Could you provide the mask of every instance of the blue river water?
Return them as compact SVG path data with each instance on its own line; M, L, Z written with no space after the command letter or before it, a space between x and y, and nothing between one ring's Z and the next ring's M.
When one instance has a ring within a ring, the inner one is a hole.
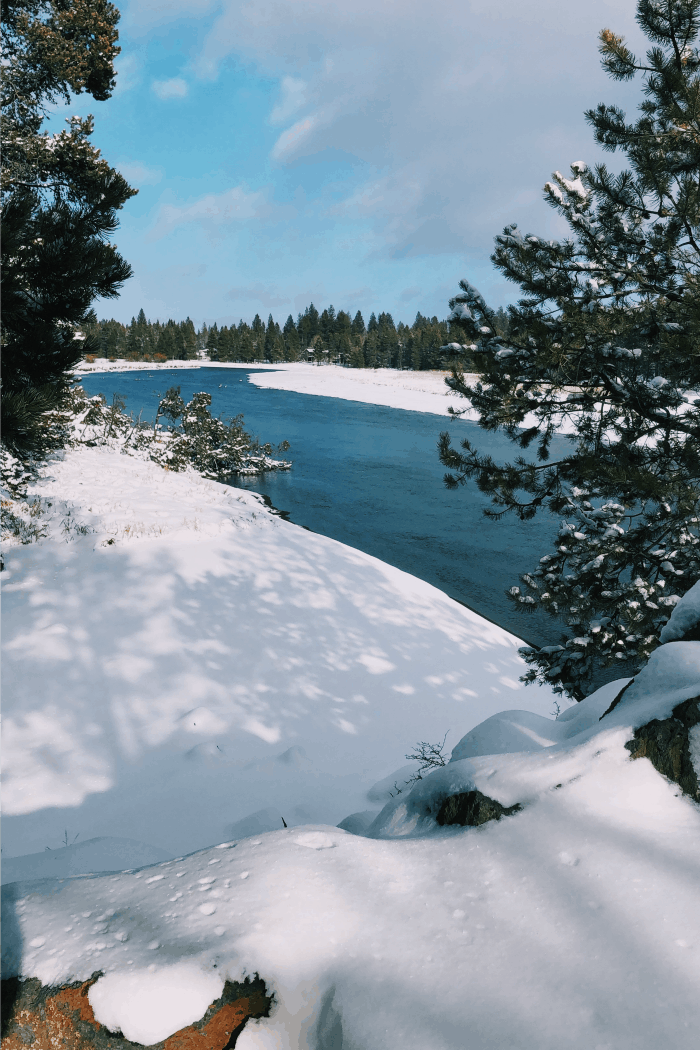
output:
M481 513L490 500L473 484L455 491L446 490L436 448L440 432L451 427L455 445L460 435L473 437L478 448L503 461L514 456L515 447L504 437L480 430L474 422L452 422L446 417L312 395L258 388L247 380L254 368L244 370L210 367L198 369L109 373L83 377L82 385L89 394L122 394L127 399L127 410L152 422L159 397L172 385L179 385L186 401L199 389L212 394L212 414L230 416L243 413L246 431L275 445L286 439L292 446L283 458L292 459L292 470L236 483L263 494L292 521L368 553L425 580L535 646L558 643L562 627L546 614L521 612L505 597L506 588L518 583L521 573L535 569L540 557L551 549L559 521L543 511L532 521L523 523L509 515L495 523Z

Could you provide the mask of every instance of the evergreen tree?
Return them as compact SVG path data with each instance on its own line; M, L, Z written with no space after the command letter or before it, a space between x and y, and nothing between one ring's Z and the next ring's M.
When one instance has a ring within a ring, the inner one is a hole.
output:
M362 313L358 310L352 322L351 333L354 340L362 340L366 333L366 328Z
M176 352L175 341L173 335L173 330L169 322L161 330L156 347L156 354L164 359L169 360L175 358Z
M381 367L397 367L398 343L396 328L391 313L381 313L377 322L378 348L378 358Z
M303 315L300 316L298 325L301 341L302 357L306 357L305 350L312 347L314 338L320 333L319 314L313 303L306 309Z
M290 313L285 323L283 331L284 347L284 359L289 362L298 361L300 358L300 350L299 335L295 323Z
M324 309L319 319L319 327L324 349L328 350L329 352L333 350L335 342L336 326L336 312L332 305L328 308Z
M99 101L109 98L114 86L118 12L108 0L6 0L2 10L4 49L2 93L2 134L4 150L1 188L3 209L3 366L2 387L3 441L18 448L33 448L41 442L41 415L59 403L66 390L70 370L84 351L100 352L96 341L81 338L80 326L87 322L90 305L95 297L114 297L132 270L107 240L117 227L116 213L135 192L89 142L94 118L70 117L67 130L54 135L40 130L52 104L86 91Z
M265 329L265 324L256 312L252 325L252 335L254 350L254 360L258 361L264 359Z
M255 357L255 349L251 327L241 320L237 328L238 359L245 363L249 363L253 361Z
M126 348L126 354L128 359L137 360L142 356L143 341L138 328L135 318L132 317L129 327L128 332Z
M188 316L182 324L182 349L183 359L188 360L192 360L196 358L197 343L196 342L196 334L193 321Z
M336 317L336 328L334 352L336 358L342 364L347 364L350 358L352 349L351 338L351 328L352 324L350 316L347 311L340 310Z
M545 188L546 200L570 227L568 240L549 241L508 226L496 240L493 262L525 292L517 306L509 309L507 333L499 332L499 319L467 281L452 302L452 318L471 339L481 381L471 388L457 368L447 384L471 400L486 430L502 429L523 450L534 444L538 456L501 467L466 440L458 452L443 434L439 450L451 487L472 478L494 501L493 517L510 510L527 520L543 505L564 518L554 548L510 595L523 609L540 607L567 619L569 632L558 645L522 651L531 668L525 680L544 680L580 699L589 685L592 670L616 661L633 673L653 649L675 603L700 575L700 410L695 398L700 387L700 52L700 0L638 0L637 22L653 45L642 62L608 29L599 35L603 66L614 79L627 80L641 73L645 94L636 120L629 122L617 106L601 105L585 114L601 146L624 154L628 167L616 176L604 165L572 164L570 178L557 172ZM565 424L573 431L567 446L551 458L552 441Z
M219 331L217 323L215 321L214 324L208 328L206 338L205 347L211 359L216 361L218 358L219 342Z
M284 354L284 347L280 327L274 320L270 313L268 320L265 337L264 352L265 359L273 363L283 360Z

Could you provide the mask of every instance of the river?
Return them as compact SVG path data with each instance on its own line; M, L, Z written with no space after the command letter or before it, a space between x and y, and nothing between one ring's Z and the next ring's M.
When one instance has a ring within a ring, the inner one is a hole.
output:
M286 438L292 446L284 458L293 460L292 470L235 483L263 494L293 522L350 545L425 580L535 646L558 642L560 627L547 614L519 612L504 593L551 548L559 520L544 512L525 524L510 515L495 523L481 513L490 500L473 484L455 491L446 490L436 448L439 432L451 427L455 442L461 434L472 437L481 451L488 451L497 461L513 458L516 448L504 437L480 430L474 422L452 422L446 417L294 392L259 388L247 380L255 368L242 370L208 367L203 369L109 373L83 376L82 385L89 394L124 394L128 411L152 421L159 397L172 385L179 385L186 401L195 391L206 390L212 395L212 414L244 415L246 431L275 445Z

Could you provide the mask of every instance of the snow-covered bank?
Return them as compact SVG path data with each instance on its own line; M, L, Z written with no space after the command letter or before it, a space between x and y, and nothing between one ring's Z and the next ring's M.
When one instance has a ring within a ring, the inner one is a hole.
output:
M260 387L294 391L300 393L325 396L400 409L446 415L449 407L462 411L467 403L447 388L445 382L446 372L418 372L387 369L350 369L335 365L317 366L306 364L294 364L283 370L252 374L249 381ZM477 419L476 413L469 411L462 418Z
M517 653L517 639L460 606L433 587L371 557L273 517L255 495L104 448L78 448L53 458L33 490L42 500L41 513L32 519L47 535L39 542L7 549L4 578L5 856L36 853L72 838L126 837L179 854L231 836L312 821L334 824L354 811L379 811L394 783L369 800L366 793L376 781L405 764L404 754L419 740L439 740L449 729L448 746L472 726L500 709L527 706L545 714L553 708L549 690L526 689L517 681L524 665Z
M6 550L4 660L4 855L23 853L3 874L16 880L4 892L3 973L56 985L98 976L85 998L99 1023L142 1045L164 1040L202 1018L225 984L258 972L274 998L270 1016L247 1021L236 1050L562 1050L695 1050L700 1019L700 807L643 758L634 760L626 746L637 728L693 702L682 760L696 789L700 767L700 641L673 640L659 649L634 683L614 682L553 720L549 692L520 687L517 641L413 576L273 516L256 496L105 447L81 447L53 457L33 487L38 542ZM477 827L441 826L444 804L473 792L519 812ZM410 788L404 755L418 739L438 742L449 728L452 760ZM674 640L697 627L697 586L673 613ZM333 826L355 810L354 834Z
M259 972L275 999L270 1017L249 1022L236 1044L238 1050L325 1050L360 1047L364 1050L504 1050L628 1050L695 1050L700 1022L700 897L700 809L644 760L633 762L623 744L651 717L667 718L678 701L696 696L700 685L700 642L676 642L662 648L607 715L623 684L608 685L555 722L511 712L463 740L450 765L423 779L405 802L391 800L375 827L370 839L322 825L271 832L131 873L12 886L8 895L10 927L3 946L7 969L48 984L85 980L97 971L104 973L87 993L97 1021L141 1044L161 1040L200 1017L229 981ZM433 815L446 790L460 789L478 784L500 800L518 799L524 807L517 815L476 828L438 827ZM489 754L518 723L529 733L528 753ZM700 772L697 724L693 735L695 770ZM405 816L411 807L422 812L421 825Z
M407 410L447 415L449 406L463 411L466 402L451 392L445 385L446 372L418 372L387 369L351 369L336 365L314 365L306 363L250 364L191 361L172 361L156 364L99 359L90 364L83 362L76 371L77 378L84 374L133 370L160 370L194 368L256 369L249 381L260 387L324 396ZM476 414L470 411L461 418L476 419Z

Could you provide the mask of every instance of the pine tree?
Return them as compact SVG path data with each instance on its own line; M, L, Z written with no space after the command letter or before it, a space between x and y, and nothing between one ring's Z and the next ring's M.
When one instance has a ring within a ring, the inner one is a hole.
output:
M525 296L509 310L507 335L478 292L466 282L451 304L452 318L470 338L481 381L471 387L457 368L447 384L473 402L484 430L502 430L524 450L534 444L538 454L501 467L466 440L458 452L442 434L440 453L450 487L472 479L494 500L493 518L511 510L527 521L543 505L564 518L552 552L509 594L523 609L540 607L566 619L569 630L558 645L522 651L531 668L525 680L544 680L580 699L594 670L617 661L632 673L652 651L675 603L700 575L700 408L700 227L700 0L638 0L637 21L652 44L645 61L636 59L620 37L606 29L599 35L603 66L614 79L627 80L641 73L645 93L636 121L629 122L617 106L601 105L585 114L601 146L624 154L628 167L615 176L605 165L572 164L570 178L556 172L545 188L545 198L567 223L571 234L565 241L544 240L509 225L497 239L493 260L504 275L522 287ZM567 447L551 459L552 441L565 425L571 432Z
M290 313L285 323L283 331L284 347L284 357L285 361L292 362L300 360L300 350L299 335L295 323Z
M383 312L379 316L377 323L378 345L378 354L380 366L386 368L397 367L399 348L396 327L391 314Z
M284 348L281 331L279 326L270 313L268 320L265 336L264 349L264 354L265 360L275 363L283 360L284 354Z
M319 313L312 302L306 309L303 315L300 315L298 326L301 342L302 358L306 357L305 352L307 348L312 347L314 338L320 333L319 320L320 322Z
M349 362L352 350L351 337L352 322L349 313L341 309L336 316L336 330L335 337L334 356L340 363L345 365Z
M86 91L99 101L109 98L114 86L118 12L108 0L7 0L2 9L4 56L2 92L3 312L3 367L2 386L3 440L17 449L38 447L41 442L41 415L58 404L66 391L69 371L84 352L99 352L99 346L80 332L94 297L115 297L122 283L131 275L131 269L107 240L117 227L116 213L135 192L89 142L94 118L70 117L67 130L54 135L40 130L52 104Z
M363 339L366 333L366 328L362 313L358 310L352 322L351 329L352 336L354 340Z
M188 316L181 326L182 332L183 359L187 360L192 360L196 358L196 353L197 345L194 324Z

